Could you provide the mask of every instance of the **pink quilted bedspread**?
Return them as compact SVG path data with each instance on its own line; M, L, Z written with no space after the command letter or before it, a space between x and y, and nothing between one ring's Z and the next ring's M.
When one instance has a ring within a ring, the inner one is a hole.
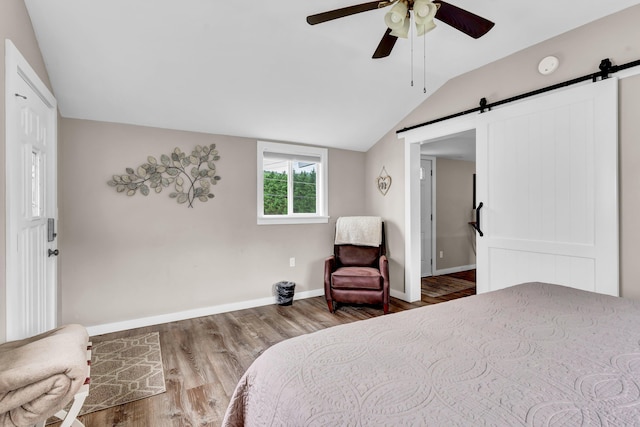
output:
M493 292L328 329L282 342L270 348L254 362L239 382L226 413L224 426L321 426L404 426L619 426L640 424L640 302L596 294L556 285L529 283Z

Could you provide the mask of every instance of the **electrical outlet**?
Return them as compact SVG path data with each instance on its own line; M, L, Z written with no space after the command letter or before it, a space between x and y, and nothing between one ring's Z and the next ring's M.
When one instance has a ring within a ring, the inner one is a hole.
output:
M295 267L295 257L292 257L289 259L289 263L290 267Z
M443 258L443 251L440 251L439 254L439 258Z

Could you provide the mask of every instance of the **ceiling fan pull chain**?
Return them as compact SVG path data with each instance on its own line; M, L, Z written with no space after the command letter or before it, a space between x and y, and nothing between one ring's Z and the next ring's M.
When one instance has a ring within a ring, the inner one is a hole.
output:
M426 93L426 44L426 37L423 37L423 86L423 93L427 94Z
M413 60L414 62L414 43L413 30L413 26L410 26L410 50L411 78L411 87L415 86L414 85L413 79L414 67Z

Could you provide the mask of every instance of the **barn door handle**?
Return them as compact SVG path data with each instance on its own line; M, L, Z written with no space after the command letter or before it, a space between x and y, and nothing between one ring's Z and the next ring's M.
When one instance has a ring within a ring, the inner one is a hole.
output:
M482 233L481 228L480 217L481 219L480 211L483 206L483 202L480 202L477 207L476 210L476 220L473 224L474 229L475 229L482 238L483 235L483 231Z

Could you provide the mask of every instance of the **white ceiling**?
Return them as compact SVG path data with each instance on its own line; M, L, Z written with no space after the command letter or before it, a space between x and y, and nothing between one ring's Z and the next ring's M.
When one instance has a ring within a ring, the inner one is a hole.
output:
M421 154L439 158L476 162L476 134L475 129L433 140L426 143L421 144Z
M423 39L414 41L413 88L411 84L411 42L400 38L388 59L370 59L385 30L383 19L386 9L372 11L313 26L306 24L305 16L359 3L364 1L328 0L230 1L198 0L25 0L56 96L62 117L97 120L318 145L365 151L449 79L588 22L636 4L639 0L558 0L548 3L503 0L448 0L453 4L496 22L495 28L477 41L438 21L438 27L426 35L426 95L423 91Z

